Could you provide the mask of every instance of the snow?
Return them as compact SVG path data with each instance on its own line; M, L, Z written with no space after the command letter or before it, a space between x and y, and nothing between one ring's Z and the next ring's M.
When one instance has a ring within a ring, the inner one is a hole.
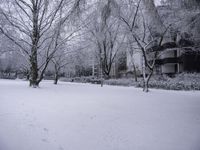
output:
M200 92L196 92L192 91L188 92L156 90L153 90L149 93L143 93L141 89L137 89L132 87L127 87L105 86L102 88L98 85L67 83L60 82L57 86L48 81L44 81L38 89L29 88L27 82L17 80L13 81L7 80L0 80L0 150L200 150L200 145L199 141L200 137Z

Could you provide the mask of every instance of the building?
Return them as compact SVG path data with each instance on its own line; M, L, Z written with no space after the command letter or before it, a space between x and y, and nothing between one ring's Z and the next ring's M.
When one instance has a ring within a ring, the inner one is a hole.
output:
M185 51L184 49L180 48L173 48L175 49L166 50L167 52L162 55L161 56L160 58L156 60L155 71L156 74L166 74L171 75L184 72L200 72L200 53L197 51L193 51L189 50Z
M155 64L154 73L159 74L164 74L173 75L177 73L188 72L200 72L200 35L200 18L199 11L193 10L188 11L184 10L175 11L166 6L162 6L158 6L157 8L163 23L167 25L172 22L172 23L178 21L179 19L179 23L173 26L164 38L163 42L165 46L162 49L162 54L157 59ZM142 73L142 55L140 52L136 52L133 54L127 51L127 68L128 68L127 72L134 72L133 63L140 76ZM148 48L153 50L153 45ZM180 21L180 17L182 20Z

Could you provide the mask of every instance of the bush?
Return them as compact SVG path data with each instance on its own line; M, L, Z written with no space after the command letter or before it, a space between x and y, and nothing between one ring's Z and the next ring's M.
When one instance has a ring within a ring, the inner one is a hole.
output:
M177 75L173 78L168 77L170 76L164 75L158 75L152 76L152 77L149 82L149 88L161 89L172 90L200 90L200 74L196 73L183 73ZM106 80L105 79L104 84L112 85L131 86L139 87L143 87L143 81L140 77L139 82L136 82L132 79L114 79Z
M160 89L175 90L200 90L200 74L194 73L195 74L187 73L177 74L174 78L171 78L167 76L162 76L158 77L156 76L152 77L150 81L149 82L149 87L152 88ZM143 83L139 83L138 86L138 87L142 87Z
M176 75L174 78L172 78L168 77L170 76L164 75L153 75L149 82L149 88L161 89L172 90L200 90L200 74L196 73L190 74L192 73L184 73ZM134 81L136 80L129 78L123 78L121 79L112 79L104 80L104 84L109 85L128 86L143 87L143 82L142 78L137 79L140 81L136 82ZM101 82L101 80L97 78L90 76L89 77L85 77L67 78L61 78L61 81L70 82L85 83L100 84Z
M89 77L82 77L68 78L61 78L60 81L69 82L83 83L87 83L100 84L101 82L101 80L92 76L87 76Z
M0 78L3 79L16 79L17 78L16 73L11 73L13 72L10 73L0 72Z
M105 79L104 84L109 85L113 85L128 86L136 86L137 85L137 81L136 83L134 79L127 78L129 79L121 78L123 79L112 79L106 80Z

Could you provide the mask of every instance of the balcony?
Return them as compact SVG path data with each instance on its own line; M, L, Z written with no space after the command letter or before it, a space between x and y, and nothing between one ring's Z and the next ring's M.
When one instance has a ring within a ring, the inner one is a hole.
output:
M173 64L174 62L174 64L179 63L183 63L182 57L176 57L172 58L167 58L161 59L157 59L156 62L157 65L161 65L169 63Z

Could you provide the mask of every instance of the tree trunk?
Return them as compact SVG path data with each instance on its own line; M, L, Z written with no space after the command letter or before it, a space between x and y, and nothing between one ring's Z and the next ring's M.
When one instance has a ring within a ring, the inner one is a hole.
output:
M56 71L54 78L54 84L57 85L59 77L57 72Z
M30 73L26 74L26 80L27 82L30 78L29 74Z
M30 86L35 88L39 86L38 75L38 67L37 54L38 48L39 36L38 19L38 11L37 6L33 6L33 19L32 24L33 22L32 37L32 43L31 54L30 61L31 65L30 72Z
M148 80L146 79L144 79L144 81L143 85L144 83L143 88L144 93L145 92L149 92L149 87Z
M31 61L30 76L30 80L29 78L30 84L30 86L35 88L39 86L38 79L38 73L37 60L37 56L36 52L32 52L34 53L31 58L30 63Z
M150 70L150 74L146 75L146 70L145 59L143 55L142 67L143 77L143 91L145 92L149 92L149 81L151 77L152 73L153 70Z
M138 81L137 76L137 71L134 63L133 65L134 70L134 74L135 82L137 82Z
M101 87L103 87L103 64L102 53L100 51L100 77Z
M153 70L150 70L150 72L146 78L144 75L144 80L143 91L145 92L149 92L149 82L151 77L153 73Z

